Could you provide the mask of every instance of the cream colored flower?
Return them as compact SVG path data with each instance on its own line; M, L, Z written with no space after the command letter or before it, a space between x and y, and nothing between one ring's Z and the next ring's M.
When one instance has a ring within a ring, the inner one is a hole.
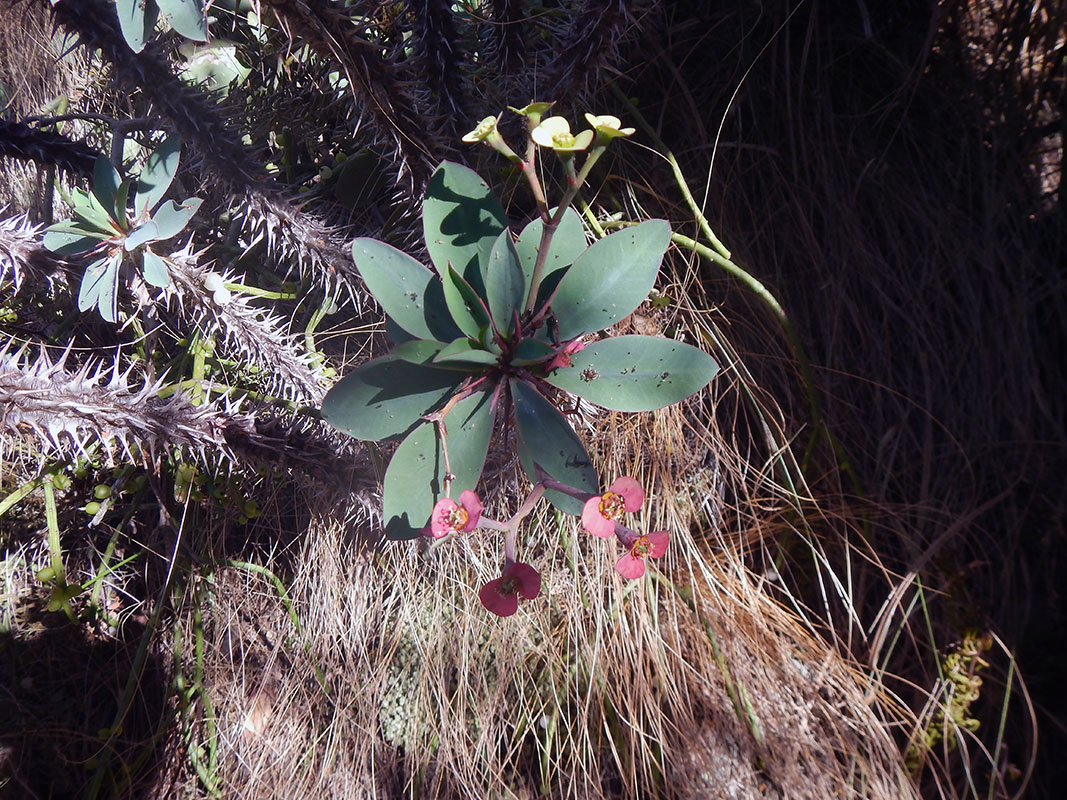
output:
M560 116L553 116L544 120L532 130L531 137L535 143L543 147L550 148L558 152L575 152L585 150L592 143L595 133L591 130L583 131L576 136L571 133L568 121Z
M475 129L466 134L462 138L462 142L473 143L484 141L490 137L496 130L498 117L491 116L487 116L477 125Z
M619 118L611 115L604 115L596 116L586 113L585 118L601 137L608 139L619 137L627 137L633 134L635 130L633 127L621 128L621 122Z

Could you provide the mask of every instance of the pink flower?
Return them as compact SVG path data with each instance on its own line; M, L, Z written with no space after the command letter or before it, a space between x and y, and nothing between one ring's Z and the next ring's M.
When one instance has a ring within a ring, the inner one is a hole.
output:
M522 562L514 562L505 567L501 577L491 581L481 588L479 595L480 601L487 610L501 617L511 616L518 610L518 594L529 601L539 596L541 585L541 577L535 569Z
M621 516L624 511L631 512L638 510L644 501L644 491L637 481L627 476L622 476L615 480L603 495L590 498L583 507L582 518L583 527L594 536L605 538L611 536L615 531L615 520Z
M562 350L558 351L549 362L546 369L550 372L556 369L570 367L572 362L570 356L584 349L586 345L585 343L577 340L572 340L564 346Z
M460 495L458 504L449 498L443 498L437 501L433 509L428 534L434 538L441 538L449 534L470 531L477 527L484 506L477 495L473 491L465 490Z
M616 564L616 569L625 579L638 579L645 573L645 557L660 558L665 554L669 543L669 533L665 531L657 531L637 538L631 546L629 552L621 557Z

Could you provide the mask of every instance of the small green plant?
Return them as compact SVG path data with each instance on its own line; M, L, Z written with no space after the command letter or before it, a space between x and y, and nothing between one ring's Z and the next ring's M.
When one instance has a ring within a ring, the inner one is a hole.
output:
M42 242L48 249L62 255L90 254L93 259L83 275L77 306L82 312L96 307L106 321L115 322L117 318L117 296L121 270L126 262L134 263L148 284L158 287L169 286L170 276L165 259L152 250L151 243L170 239L185 229L203 201L198 198L188 198L180 204L163 199L176 173L180 157L181 139L172 135L162 142L150 155L137 180L124 180L105 157L98 158L95 165L92 192L74 189L70 198L75 219L54 224L47 229Z
M595 498L606 516L601 536L616 532L614 517L634 505L614 488L603 494L589 454L560 407L574 404L570 394L613 411L650 411L680 401L703 388L718 370L713 358L696 348L672 339L634 335L607 337L598 333L631 314L651 293L672 233L666 220L651 220L629 226L588 246L581 220L571 206L592 167L613 138L632 134L616 118L587 116L591 128L575 135L563 117L540 118L549 106L539 103L515 111L527 118L531 135L523 158L505 143L492 116L484 120L464 140L484 142L512 161L527 179L541 213L514 238L504 210L478 175L460 164L443 162L430 180L423 207L423 230L432 268L384 242L361 237L352 246L356 267L387 315L387 331L397 346L391 353L362 365L328 392L322 407L323 417L341 430L366 441L401 440L384 475L385 532L391 540L464 531L480 526L508 531L507 567L497 588L507 597L536 595L529 573L514 566L514 528L542 492L558 510L577 515ZM475 493L494 429L510 423L513 416L518 459L536 489L509 524L485 519ZM558 206L550 207L536 169L537 148L552 150L562 164L567 183ZM626 570L635 578L646 554L661 555L667 540L640 541L632 531L619 537L631 550ZM578 153L587 153L580 168L574 164Z

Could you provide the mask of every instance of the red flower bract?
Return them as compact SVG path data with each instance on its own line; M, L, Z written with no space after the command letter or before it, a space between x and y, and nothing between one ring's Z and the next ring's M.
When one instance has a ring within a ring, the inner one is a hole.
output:
M511 616L518 610L518 595L529 600L536 598L540 592L541 578L538 572L527 564L520 562L515 562L505 567L501 577L488 582L479 592L480 601L487 610L501 617Z
M443 498L437 501L432 512L428 534L435 538L441 538L451 533L468 532L477 527L484 506L477 495L472 491L466 490L461 493L458 504L449 498Z
M603 495L590 498L583 507L582 518L583 527L594 536L603 537L610 537L615 532L615 520L621 516L623 512L632 512L639 509L644 499L644 491L637 481L627 475L616 479Z
M657 531L637 538L630 547L629 552L621 557L616 564L616 569L625 579L634 579L642 577L646 569L645 557L659 558L664 555L669 544L669 533L665 531Z

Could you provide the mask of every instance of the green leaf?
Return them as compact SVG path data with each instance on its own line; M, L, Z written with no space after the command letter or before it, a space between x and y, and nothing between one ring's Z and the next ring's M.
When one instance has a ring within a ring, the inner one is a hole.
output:
M406 362L416 364L427 364L445 347L445 343L429 340L414 339L398 344L391 353L392 356Z
M163 259L149 249L146 248L143 252L143 257L142 270L145 281L153 286L163 288L169 285L171 280L167 266Z
M511 366L526 366L546 360L556 352L555 348L545 342L536 339L526 338L519 342L513 352L510 362Z
M128 251L134 250L147 242L161 238L158 236L159 230L158 225L152 220L148 220L129 232L123 243L124 249Z
M432 271L407 254L385 243L369 238L358 238L353 244L353 258L362 278L387 315L398 325L417 339L450 341L461 333L449 315L442 287Z
M387 469L384 481L384 512L386 536L393 540L414 538L428 525L434 503L443 496L444 458L437 427L433 423L425 422L413 430L397 449ZM493 427L490 392L478 392L456 404L445 419L446 439L450 470L454 477L450 495L456 499L463 490L475 490L483 468Z
M490 318L484 302L473 288L450 264L441 280L444 298L451 317L463 334L472 337L478 337L482 331L490 327Z
M516 311L521 313L524 296L528 288L521 264L509 231L505 229L495 240L486 263L483 278L489 312L497 330L505 340L511 335L514 325L514 315Z
M416 340L408 332L404 330L389 317L385 316L384 329L387 339L395 345L399 345L405 342Z
M444 161L435 172L428 185L423 208L423 225L426 244L431 258L438 271L443 277L450 263L480 294L482 266L486 261L496 239L507 226L507 220L503 210L485 183L475 172L459 164Z
M116 0L116 9L121 32L129 47L137 54L142 51L152 32L157 18L157 9L154 3L143 0Z
M548 277L572 264L588 248L581 219L575 209L568 207L552 237L542 277L542 288ZM543 220L539 216L525 227L516 242L516 249L519 255L526 281L526 288L522 303L526 302L544 226Z
M332 425L358 439L376 441L408 432L419 419L443 403L458 387L466 376L460 372L409 363L387 355L364 364L336 384L325 396L321 410L323 417Z
M611 410L634 412L654 410L683 400L706 386L717 372L718 366L712 357L697 348L671 339L634 335L611 338L592 343L571 356L571 366L554 370L546 379L548 383Z
M90 251L101 245L108 237L96 231L86 228L75 222L68 221L49 226L44 235L42 241L45 248L60 255L75 255Z
M123 229L112 217L110 212L101 205L100 201L93 195L80 190L74 190L71 197L73 202L72 207L72 213L87 225L107 235L108 238L118 235Z
M91 263L83 276L78 297L78 309L83 312L98 306L101 315L106 321L114 323L117 318L117 291L122 254L118 253Z
M197 41L207 41L207 20L202 0L156 0L162 19L184 37Z
M468 364L477 367L492 366L497 364L499 359L498 355L482 349L478 343L464 337L460 337L450 343L435 356L434 363L439 364L443 362L448 363L454 362Z
M188 198L180 205L172 200L168 201L159 206L153 215L152 220L158 227L157 239L166 240L180 233L187 225L202 204L203 200L199 198Z
M210 43L198 45L191 42L186 42L179 46L179 51L186 61L180 75L183 79L197 85L204 85L210 91L226 98L232 86L240 85L246 80L252 69L243 65L237 57L237 48L235 43L220 39L216 39Z
M180 160L181 138L176 134L165 139L148 158L144 168L139 175L135 201L135 211L138 216L154 208L162 200L176 173Z
M513 378L510 382L511 395L514 402L518 452L523 468L532 481L537 482L535 462L551 477L561 482L592 494L600 492L598 477L587 452L568 421L536 389L522 381ZM548 491L545 496L554 506L563 512L576 515L581 513L583 502L557 491Z
M93 188L93 193L99 201L102 207L114 218L122 218L125 214L125 207L117 208L117 201L120 188L123 182L119 174L114 168L108 158L104 156L99 156L94 163Z
M596 242L583 253L561 279L551 306L557 321L559 340L567 340L603 329L632 313L648 295L653 287L661 262L670 240L670 226L665 220L650 220L633 227L623 229Z

